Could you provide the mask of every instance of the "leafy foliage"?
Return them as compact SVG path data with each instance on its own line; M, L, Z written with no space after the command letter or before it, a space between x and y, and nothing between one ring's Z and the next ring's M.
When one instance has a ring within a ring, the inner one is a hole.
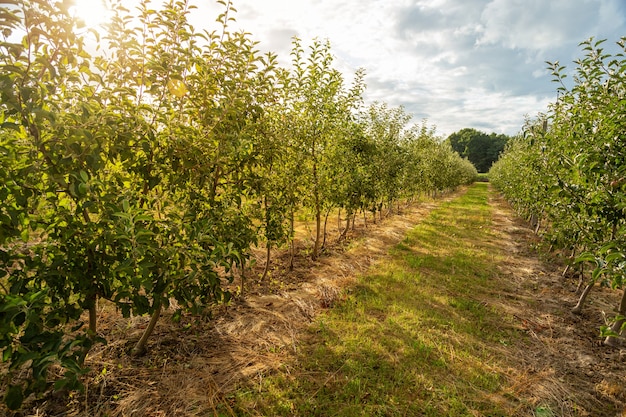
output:
M179 310L201 313L211 304L231 299L223 284L245 270L250 251L262 235L269 244L279 245L293 237L293 217L296 210L310 209L317 218L317 237L312 256L320 256L321 214L335 207L380 211L382 206L419 193L445 190L472 181L477 172L425 127L408 127L409 116L404 111L377 104L362 110L363 70L359 70L350 88L334 67L329 43L314 41L307 56L299 40L294 40L293 69L277 68L275 55L261 55L247 33L231 32L228 25L235 10L230 2L219 1L225 11L217 17L220 32L196 32L186 19L193 6L184 1L169 1L158 11L144 0L133 14L119 1L113 4L113 16L106 33L86 32L69 11L70 2L49 0L7 0L0 9L0 23L4 40L0 45L0 330L0 350L9 370L3 381L7 406L16 410L27 396L61 388L79 389L86 355L93 344L106 341L98 331L96 309L98 300L109 300L124 316L152 314L151 323L132 352L141 354L161 312L175 300ZM93 33L99 52L91 57L82 36ZM48 372L52 365L60 365L61 375L55 382Z
M477 170L482 173L488 172L493 163L498 159L510 139L508 135L493 133L489 134L470 128L465 128L450 135L447 140L455 151L464 158L466 158L473 163Z
M565 84L565 67L556 62L549 65L558 87L559 96L547 115L542 115L535 121L528 121L523 135L512 141L501 160L494 165L490 172L490 179L513 203L525 215L544 220L549 226L545 235L554 248L573 250L576 262L590 264L592 272L590 278L592 282L600 281L614 287L620 287L624 284L626 229L626 143L623 136L626 128L625 103L626 87L624 77L626 66L623 56L626 39L616 42L621 51L614 55L604 52L603 42L590 39L581 44L586 55L577 61L573 88L567 88ZM623 317L625 305L623 301L618 311Z

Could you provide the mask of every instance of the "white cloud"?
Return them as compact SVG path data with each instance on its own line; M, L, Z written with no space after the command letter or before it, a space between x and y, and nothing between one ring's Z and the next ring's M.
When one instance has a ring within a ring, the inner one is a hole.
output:
M276 52L284 65L290 64L291 36L299 36L306 46L314 38L330 39L337 66L349 76L360 66L366 69L367 101L384 101L393 106L402 105L415 116L416 123L426 116L431 124L436 124L440 133L446 135L465 127L476 127L482 130L516 134L521 128L525 117L545 110L548 102L554 99L556 91L544 61L557 61L574 68L573 60L582 55L578 43L591 36L610 39L611 43L626 34L626 6L622 0L348 0L340 2L332 0L301 0L289 2L282 0L233 0L237 10L235 26L251 33L261 49ZM201 28L204 21L212 23L221 9L211 0L195 0L200 7L192 17L197 28Z
M486 43L499 44L508 48L519 48L531 50L548 50L557 48L570 43L577 36L595 26L598 18L598 0L581 0L574 2L570 0L552 0L548 2L541 0L494 0L485 7L481 17L484 27L483 36L479 39L478 44Z

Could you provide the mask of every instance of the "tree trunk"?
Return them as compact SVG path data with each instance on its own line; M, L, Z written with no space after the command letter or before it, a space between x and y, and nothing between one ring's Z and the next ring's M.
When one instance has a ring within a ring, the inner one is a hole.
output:
M94 294L91 306L89 308L89 330L93 338L96 335L97 329L97 304L98 300L97 295Z
M577 304L571 311L575 314L580 314L582 311L583 306L586 299L588 295L596 282L592 281L586 286L581 295Z
M351 212L348 210L346 213L346 225L342 232L341 233L339 239L340 240L345 237L349 229L350 225Z
M96 336L97 332L97 304L98 296L94 293L92 303L88 308L89 320L89 326L88 335L91 340L95 341ZM82 354L79 359L82 366L86 357L90 350L90 347L83 347Z
M562 271L562 276L565 277L567 273L570 269L573 261L574 261L576 252L576 248L573 248L569 258L569 262L566 266L563 272Z
M294 241L295 235L295 227L294 223L295 221L294 219L295 215L293 207L291 208L290 229L290 252L289 271L293 271L294 267L295 247Z
M315 242L312 257L315 261L319 255L320 248L321 244L321 211L318 204L316 204L316 211L315 215L316 227L316 231Z
M322 248L324 248L326 243L327 229L328 218L330 213L330 209L328 209L325 216L323 229L323 233Z
M241 298L243 299L245 296L245 262L242 262L241 269L240 267L241 286Z
M538 219L536 214L533 213L530 215L529 222L532 228L534 231L538 224Z
M320 194L318 172L317 173L318 168L317 164L318 162L315 150L316 146L315 140L311 148L312 151L311 154L313 162L312 169L312 179L315 215L316 227L316 233L314 246L312 255L312 259L317 259L319 253L321 236L321 211Z
M575 294L578 294L580 291L583 285L584 281L584 264L581 264L578 272L579 276L579 281L577 287L575 291Z
M260 281L264 281L267 276L269 270L271 257L271 244L268 240L266 247L266 261L264 270L262 276L261 275Z
M341 223L341 209L340 207L338 211L337 224L337 230L339 234L339 238L343 237L342 236L341 228L342 230Z
M618 313L618 317L619 317L611 327L611 331L619 335L617 336L607 336L604 342L605 345L618 347L619 346L624 346L623 331L622 327L626 320L624 317L626 314L626 288L625 288L621 299L619 308Z
M131 355L136 357L143 355L146 351L146 344L156 325L160 316L162 307L161 302L157 300L155 310L152 315L149 323L147 327L142 335L140 339L135 346L131 351Z

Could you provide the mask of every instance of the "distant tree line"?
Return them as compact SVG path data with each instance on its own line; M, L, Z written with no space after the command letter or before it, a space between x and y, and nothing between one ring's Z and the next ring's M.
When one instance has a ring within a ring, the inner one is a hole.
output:
M506 135L493 133L489 134L472 128L465 128L450 135L447 139L453 150L457 152L461 157L466 158L475 166L478 172L483 173L488 172L493 163L498 160L500 153L504 150L507 143L511 138Z

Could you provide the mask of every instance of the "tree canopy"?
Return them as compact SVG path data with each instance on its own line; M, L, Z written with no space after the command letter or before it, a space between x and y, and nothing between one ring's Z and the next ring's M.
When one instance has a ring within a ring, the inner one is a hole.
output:
M145 0L131 13L119 0L112 2L113 17L102 35L85 31L64 0L5 0L0 8L0 164L0 356L7 370L0 383L0 391L6 386L4 400L10 409L19 409L24 399L54 389L79 390L89 348L111 336L99 330L97 304L105 301L124 317L152 315L131 353L141 355L162 311L171 309L174 321L186 314L209 315L211 305L231 301L230 284L237 277L243 294L245 271L254 261L252 249L265 243L269 264L271 248L289 243L293 252L295 213L314 216L316 230L311 255L314 259L323 252L325 232L322 222L332 210L346 210L346 227L358 212L387 213L399 202L426 193L435 193L473 182L477 171L424 125L411 127L405 110L377 103L364 107L364 70L357 70L349 87L335 65L329 43L316 40L307 48L294 38L291 66L281 67L275 54L261 54L250 34L229 30L235 10L230 1L218 0L225 10L216 19L222 30L197 32L186 18L196 6L184 1L170 0L157 11ZM94 56L87 51L85 33L97 36Z
M455 151L458 152L461 157L466 158L475 166L478 172L484 173L488 171L494 162L498 160L500 154L504 149L510 137L506 135L493 133L489 134L472 128L465 128L450 135L447 140Z
M565 85L566 67L556 62L548 64L557 85L558 100L550 106L547 113L527 122L522 135L511 141L502 157L490 170L489 177L495 187L500 190L517 210L532 222L553 250L566 254L572 267L578 271L580 289L586 281L586 286L572 312L580 313L588 293L597 283L614 288L623 288L626 281L626 144L624 133L626 126L626 85L624 74L626 67L626 37L617 42L620 52L615 55L604 51L603 40L595 41L591 39L581 43L585 55L577 60L571 89ZM626 334L626 291L620 303L611 327L604 326L603 334L607 336L606 344L622 343L614 336Z

